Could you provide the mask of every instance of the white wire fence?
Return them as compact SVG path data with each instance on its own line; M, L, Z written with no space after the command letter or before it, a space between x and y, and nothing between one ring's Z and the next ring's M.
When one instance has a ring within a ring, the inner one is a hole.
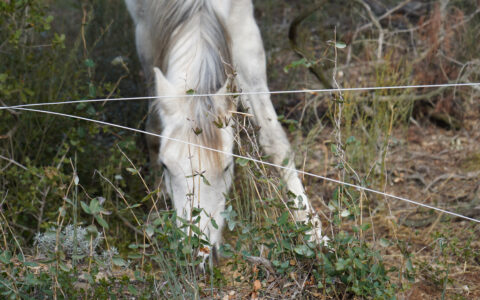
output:
M10 106L0 106L0 110L8 109L33 112L58 116L81 120L107 126L114 127L130 131L153 136L177 142L230 156L281 169L293 171L308 176L364 191L416 205L470 221L480 223L480 220L440 208L429 205L403 197L372 189L362 186L323 176L316 174L279 165L254 158L227 152L197 144L175 138L169 137L138 129L107 122L53 111L29 108L32 107L54 105L73 104L93 102L116 101L124 101L141 100L165 98L175 98L179 95L173 96L166 96L137 97L127 98L93 99L70 101L64 101L26 104ZM307 93L329 93L349 91L367 91L399 89L428 88L451 87L467 87L480 86L480 83L449 83L447 84L421 85L400 86L378 87L352 88L326 89L317 89L263 92L251 92L229 93L221 94L225 96L259 95L260 94L284 94ZM219 94L201 94L197 95L186 95L181 97L197 97L219 95Z
M228 96L238 96L261 95L267 94L272 95L291 94L308 93L312 94L319 93L334 93L351 91L352 92L388 90L399 90L403 89L428 88L469 87L480 87L480 83L448 83L444 84L416 85L391 86L377 87L338 88L330 89L309 89L295 90L273 91L243 92L212 94L186 94L181 96L182 98L197 97ZM92 99L78 100L64 101L48 102L25 104L9 106L0 106L0 110L22 108L40 106L60 105L86 103L103 102L128 101L133 101L157 99L169 99L178 98L180 95L163 95L161 96L126 97L120 98L108 98Z

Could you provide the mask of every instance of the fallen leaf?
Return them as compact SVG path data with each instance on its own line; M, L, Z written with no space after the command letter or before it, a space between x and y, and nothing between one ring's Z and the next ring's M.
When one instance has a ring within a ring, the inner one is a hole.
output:
M258 279L254 281L253 285L253 289L255 292L261 289L261 283Z

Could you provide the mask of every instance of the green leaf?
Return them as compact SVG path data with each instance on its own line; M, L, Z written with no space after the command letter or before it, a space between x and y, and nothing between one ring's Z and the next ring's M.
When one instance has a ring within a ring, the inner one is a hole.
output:
M346 217L350 216L350 213L348 209L346 209L341 212L341 217Z
M196 216L200 215L203 210L203 209L195 207L192 210L191 215L192 213L192 217L196 217Z
M413 272L413 265L410 258L408 259L407 260L406 264L406 268L409 272Z
M128 291L135 296L138 296L139 294L138 290L132 285L130 283L128 286Z
M338 152L338 150L337 145L332 143L330 147L331 149L331 151L333 154L337 154Z
M88 279L86 280L90 283L89 284L93 285L95 282L91 274L87 273L82 274L84 275L85 279Z
M89 214L93 214L92 213L89 207L85 202L81 201L81 206L85 213Z
M90 203L89 207L90 213L94 215L98 214L101 210L101 207L99 202L95 197Z
M17 254L17 259L21 262L25 262L25 259L22 253L21 252Z
M285 225L287 223L288 219L288 212L286 211L284 212L283 212L281 216L278 219L278 225Z
M234 252L232 246L229 244L224 244L222 245L221 245L219 250L222 256L228 258L229 258L233 257L235 253Z
M237 158L236 160L236 164L241 165L239 166L244 167L248 164L249 160L242 158Z
M382 247L386 247L390 246L390 242L386 239L385 238L381 238L380 240L380 244Z
M199 227L194 225L190 225L190 229L195 233L200 236L202 233Z
M314 256L314 254L313 250L308 247L308 246L304 244L305 245L299 245L294 248L294 252L302 256L309 257L309 258Z
M192 253L193 253L193 251L192 247L191 247L188 245L185 246L181 249L183 250L181 250L184 255L188 255Z
M124 267L128 265L126 261L122 258L118 257L113 257L112 259L112 263L117 266L122 267Z
M201 176L204 184L208 186L212 186L211 185L210 183L204 175Z
M347 263L346 260L342 259L343 258L339 258L339 260L335 263L335 267L336 271L343 271L345 268Z
M211 223L214 228L217 229L219 228L217 223L216 222L214 218L211 218Z
M0 262L4 263L5 264L9 264L12 257L12 255L9 251L5 251L1 254L0 255Z
M39 266L38 263L34 262L25 262L24 265L28 267L37 267Z
M96 97L96 88L94 84L90 82L89 85L89 97L93 98Z
M28 285L32 286L41 284L41 281L36 278L35 277L32 273L28 272L25 277L25 283Z
M94 61L91 59L86 59L84 62L85 66L89 68L93 68L95 65Z
M341 49L345 48L347 46L346 43L342 42L336 42L335 45L336 48Z
M136 169L132 168L126 168L127 171L133 175L139 174L138 173L138 171Z
M136 204L134 204L122 210L124 210L136 208L142 206L142 204L138 203Z
M104 228L107 229L109 229L109 225L108 224L101 216L102 215L97 214L96 216L95 214L95 218L99 224L100 225Z
M201 134L203 131L201 128L197 127L197 128L192 129L195 135L197 135L197 136Z
M191 95L195 94L195 91L192 89L190 89L187 91L186 92L187 95Z
M127 246L129 247L127 248L133 249L137 249L140 247L136 244L131 244Z
M236 225L236 222L234 221L229 221L228 223L228 227L230 231L233 231Z
M72 255L72 259L75 260L80 261L78 260L82 260L87 256L85 255Z
M69 272L71 269L72 268L68 266L61 262L59 264L60 269L65 272Z
M356 142L356 138L353 136L351 136L347 138L346 142L347 146L349 144L355 143Z
M82 110L86 108L87 106L88 105L84 102L77 104L76 107L77 110Z
M64 207L63 206L58 209L58 210L61 217L65 217L66 215L66 211Z
M290 69L300 67L298 66L303 66L308 68L312 66L312 63L308 62L307 59L303 58L295 61L294 61L288 65L284 67L284 72L287 73Z
M368 230L371 226L371 224L369 223L365 223L360 226L360 227L362 231L364 231Z
M356 268L357 267L358 269L362 269L364 268L364 264L357 258L355 258L354 257L353 262Z
M96 236L99 234L98 231L97 227L95 225L91 224L92 225L87 226L86 229L89 234Z
M154 227L152 226L147 226L147 229L146 227L145 231L148 237L152 237L154 234Z

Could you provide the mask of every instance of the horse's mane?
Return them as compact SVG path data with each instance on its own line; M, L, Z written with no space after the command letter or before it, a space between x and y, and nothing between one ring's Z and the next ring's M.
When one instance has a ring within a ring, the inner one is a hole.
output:
M168 71L172 51L182 43L188 40L190 35L199 34L200 38L196 40L195 49L203 55L197 55L192 63L193 72L189 75L194 79L194 86L190 87L198 94L205 94L216 93L225 83L230 73L231 61L230 39L224 25L213 9L209 0L151 0L144 13L153 43L154 59L154 65L160 68L165 75ZM218 103L219 99L213 99L213 97L192 97L190 101L191 116L201 131L197 140L206 146L218 149L222 146L221 132L214 123L218 117L225 115L224 108L230 106L225 103ZM207 151L211 154L215 152Z

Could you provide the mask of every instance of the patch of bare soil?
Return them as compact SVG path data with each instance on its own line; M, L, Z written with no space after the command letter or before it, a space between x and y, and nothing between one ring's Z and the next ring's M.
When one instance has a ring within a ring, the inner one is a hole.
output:
M364 219L373 224L367 240L372 240L376 248L381 250L386 264L404 272L406 261L406 253L410 253L415 271L414 280L410 282L401 276L392 280L404 286L404 291L399 296L403 299L411 299L440 298L444 292L446 297L459 296L469 299L480 299L480 243L477 238L480 234L480 227L478 223L428 209L394 199L369 195L369 200L364 211ZM431 124L419 124L412 122L407 131L399 130L394 134L387 158L387 183L384 192L460 214L475 219L480 219L480 130L480 123L475 117L479 112L475 109L465 117L463 129L457 131L441 128ZM312 159L305 164L306 171L337 179L338 173L334 168L334 159L325 142L333 139L331 130L326 129L319 137ZM306 178L308 192L317 210L322 211L328 221L327 204L337 184ZM378 242L381 238L391 241L394 245L382 249ZM324 228L329 232L338 230L325 221ZM345 224L341 230L349 230L349 225Z

